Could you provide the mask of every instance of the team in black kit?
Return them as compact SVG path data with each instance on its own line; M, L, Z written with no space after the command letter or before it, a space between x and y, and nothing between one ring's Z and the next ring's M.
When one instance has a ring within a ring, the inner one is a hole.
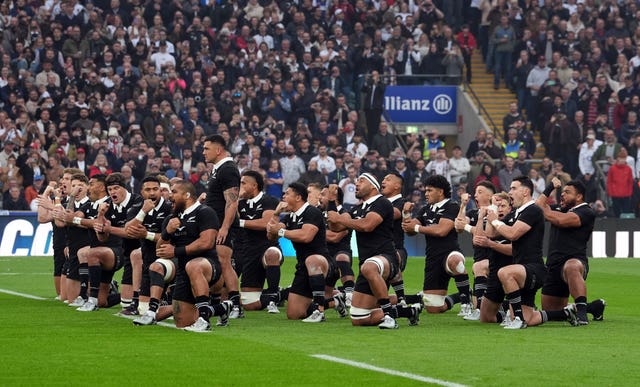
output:
M567 321L576 327L589 324L588 313L596 320L602 320L606 302L598 298L588 303L586 280L589 269L586 247L594 227L595 215L584 199L585 186L577 180L564 185L556 178L536 201L532 198L533 184L527 177L514 177L508 193L500 192L489 182L479 184L473 197L475 208L467 210L471 197L463 194L460 204L452 200L452 187L445 177L433 174L424 181L427 204L420 208L402 198L403 175L389 172L382 181L368 172L356 178L355 193L360 202L347 211L342 208L342 190L336 185L316 185L290 184L280 199L266 194L263 174L247 169L241 174L222 136L212 135L204 141L203 156L211 168L206 192L198 197L191 181L149 174L141 182L140 193L128 191L124 176L118 173L88 177L78 169L66 169L58 183L52 183L39 198L38 220L54 223L54 284L61 300L84 313L121 304L120 316L131 318L136 326L150 326L173 315L176 327L193 332L210 332L213 324L210 318L217 317L216 326L229 326L229 319L245 317L245 311L265 310L270 314L278 314L285 301L287 319L319 324L330 320L327 310L334 308L340 318L350 314L352 325L398 329L398 318L406 318L410 326L418 325L420 312L442 313L461 303L459 316L484 323L499 323L506 329L521 329L551 321ZM407 268L406 236L424 235L426 245L422 288L418 294L406 294L402 272ZM290 239L296 254L295 274L291 286L281 286L281 267L284 259L279 240ZM472 235L474 294L458 239L461 231ZM545 199L553 189L561 189L561 205L551 208ZM544 260L545 221L550 223L548 256ZM353 269L352 233L357 247L358 272ZM449 283L453 277L458 293L448 294ZM123 269L119 290L113 275ZM534 304L541 289L541 310Z

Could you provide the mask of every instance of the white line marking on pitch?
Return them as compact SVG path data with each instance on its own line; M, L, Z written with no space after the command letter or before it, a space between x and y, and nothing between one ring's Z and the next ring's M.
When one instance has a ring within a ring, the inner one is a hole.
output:
M41 273L25 273L7 272L3 272L5 273L0 273L0 275L12 276L19 275L25 275L23 276L30 275L51 275L51 273L39 272Z
M20 297L32 299L37 300L49 300L48 298L22 293L9 290L5 289L0 289L0 293L3 293L16 296L20 296Z
M368 364L322 354L312 354L311 357L351 366L359 368L405 378L422 382L430 383L450 387L466 387L466 385L450 382L442 380L409 373L386 368L379 367Z

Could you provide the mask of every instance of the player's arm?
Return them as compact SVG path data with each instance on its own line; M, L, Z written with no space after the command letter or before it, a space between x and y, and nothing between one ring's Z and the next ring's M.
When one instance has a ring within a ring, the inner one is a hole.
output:
M348 213L339 214L332 211L328 213L328 220L330 224L334 223L347 229L351 229L358 232L372 232L376 227L382 223L383 219L381 215L376 212L368 212L364 218L358 219L352 219ZM342 231L339 226L333 231Z
M54 184L48 185L43 194L38 196L38 207L37 214L39 223L46 223L51 222L54 218L52 211L54 208L54 201L49 198L54 189Z
M174 246L162 237L158 242L156 254L159 258L169 259L175 257L180 258L190 256L196 256L201 253L210 250L214 248L217 234L217 229L209 228L201 231L198 238L186 246Z
M337 243L341 241L348 233L348 230L338 231L340 232L335 232L327 228L326 233L326 238L327 242L332 243Z
M435 237L445 237L455 226L454 220L446 218L440 218L437 224L430 226L423 226L418 223L414 225L414 233L419 234L423 234Z
M273 210L266 210L262 212L262 217L258 219L246 220L240 220L240 227L252 230L259 231L266 231L267 225L272 218L275 211Z
M502 244L495 241L489 238L484 235L476 235L473 239L473 244L477 246L489 248L497 252L508 256L512 256L512 244Z
M576 228L581 226L581 220L579 216L574 212L569 211L565 213L560 211L553 210L547 203L545 199L540 206L543 212L545 219L555 226L563 228Z
M225 200L225 214L221 229L228 230L231 226L234 220L237 213L238 201L239 187L231 187L223 192Z
M301 229L293 230L286 230L285 228L281 228L278 232L278 236L280 236L290 240L290 241L298 243L310 243L315 237L319 230L317 226L313 224L309 223L303 224Z
M402 218L402 214L401 210L395 207L393 209L393 219L396 220L400 219Z
M492 223L492 227L493 226L497 233L503 236L507 239L511 241L516 241L525 234L531 229L530 225L524 222L519 220L515 222L514 226L509 226L502 222L498 220L496 214L496 218L492 219L490 214L488 218ZM492 222L496 221L495 224Z
M124 229L127 238L132 239L146 239L150 241L156 241L161 237L156 233L148 232L143 223L144 220L147 215L155 206L154 201L148 199L143 202L141 209L125 224ZM130 211L135 210L133 207Z

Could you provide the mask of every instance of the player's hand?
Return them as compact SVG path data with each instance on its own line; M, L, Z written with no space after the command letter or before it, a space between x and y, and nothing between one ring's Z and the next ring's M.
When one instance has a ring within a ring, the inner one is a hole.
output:
M146 213L148 213L155 208L155 204L153 200L149 199L145 199L143 203L142 210Z
M94 231L101 234L106 233L110 230L110 225L111 225L110 221L106 220L103 222L94 222L93 229L94 227Z
M416 219L404 219L402 223L402 228L405 233L414 234L416 233L414 231L415 225L420 225L420 222Z
M340 219L340 215L338 212L334 211L328 211L327 214L327 220L328 222L333 224L338 223L339 219Z
M125 227L125 231L130 239L141 239L145 238L147 234L147 230L143 225L139 224L127 224Z
M288 205L286 202L282 201L281 201L276 208L274 212L274 215L278 216L284 211L287 209Z
M218 231L216 239L216 243L217 245L221 245L224 244L228 235L229 229L227 228L221 227Z
M489 247L489 238L488 238L484 235L474 235L472 243L473 245L483 247Z
M457 232L458 231L463 231L465 226L468 224L466 220L466 219L458 217L457 217L454 222L454 226Z
M467 193L463 193L461 196L461 206L466 207L466 206L469 202L470 198L470 195Z
M181 223L179 218L175 217L171 219L170 219L167 225L166 229L167 233L172 234L180 227Z
M205 203L207 195L206 192L204 192L198 197L198 201L201 203Z
M414 208L415 204L411 202L405 202L404 206L402 211L406 213L412 213L412 212Z
M160 246L156 248L156 254L158 258L169 259L171 259L175 257L175 246L172 245L167 243L168 244L163 244Z
M494 211L488 211L487 216L487 220L490 224L493 220L498 220L498 214Z
M99 205L98 214L99 217L104 217L110 205L109 203L105 202L104 202Z
M60 206L55 206L52 211L52 215L55 220L64 221L64 216L65 210Z
M329 198L330 201L335 201L337 198L338 189L338 185L336 184L330 184L328 188Z
M553 177L551 182L556 189L561 187L562 185L562 183L558 177Z

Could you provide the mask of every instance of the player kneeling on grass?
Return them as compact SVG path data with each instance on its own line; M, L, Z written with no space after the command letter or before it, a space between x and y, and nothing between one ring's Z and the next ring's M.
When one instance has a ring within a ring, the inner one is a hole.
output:
M277 304L280 300L279 288L280 274L280 267L283 261L283 256L276 240L270 240L266 234L266 227L279 203L278 199L263 193L264 183L262 174L251 170L243 172L241 177L238 208L240 233L244 234L243 239L247 242L242 248L243 256L238 264L242 265L241 278L242 303L245 310L261 310L266 308L268 312L274 314L279 312ZM262 290L266 279L267 289Z
M424 301L428 313L442 313L450 309L457 303L461 303L460 316L467 315L471 308L469 278L465 266L465 257L460 251L458 240L458 235L454 227L454 222L460 210L460 206L451 200L451 186L444 176L438 175L428 176L425 182L427 204L420 209L415 220L410 217L415 203L405 202L402 228L409 235L424 234L426 243L423 294L418 294ZM452 277L459 292L447 296L449 284ZM414 302L413 297L407 296L407 302Z
M577 314L571 321L573 326L588 325L587 312L592 313L595 321L602 320L605 304L605 300L599 299L587 304L587 290L585 282L588 272L587 244L592 234L595 220L595 212L584 200L586 188L581 181L570 181L562 188L560 206L553 209L546 202L547 196L555 189L560 189L562 184L558 178L553 178L551 183L536 202L542 209L546 220L551 223L549 245L549 252L546 263L549 273L542 288L542 309L561 309L567 306L569 294L574 298L575 304L569 306L570 312Z
M176 326L192 332L210 332L211 326L209 319L212 315L219 316L225 325L233 303L226 301L212 307L209 302L209 288L215 293L220 291L223 285L220 266L215 249L215 241L219 223L216 213L210 208L199 203L196 197L195 187L189 181L175 182L171 188L171 200L173 204L173 215L165 220L161 237L157 245L156 255L162 259L177 258L176 281L173 297L173 314Z
M287 319L301 319L305 322L314 323L325 321L325 298L332 298L333 286L337 279L335 265L330 259L326 243L326 230L321 210L307 203L307 187L300 183L291 183L284 194L283 201L276 208L271 219L267 225L267 234L270 240L275 240L279 237L290 239L296 252L297 262L293 282L289 290L287 306ZM279 222L279 216L284 211L288 211L289 215L284 218L283 223Z
M134 325L152 325L173 315L173 309L172 305L167 305L161 306L161 299L168 285L174 282L175 278L176 268L178 264L178 258L171 259L158 259L149 266L148 273L150 285L150 297L148 309L139 317L133 320Z
M353 326L377 326L383 329L398 329L396 320L399 316L409 318L410 325L417 325L421 309L421 303L409 306L392 305L388 292L390 281L399 273L399 264L393 234L394 208L390 201L380 193L381 187L377 179L369 173L364 173L356 181L356 197L362 201L361 205L355 207L348 213L339 214L335 211L329 211L327 215L330 227L333 231L338 232L348 229L355 230L359 256L360 269L356 282L350 311Z

